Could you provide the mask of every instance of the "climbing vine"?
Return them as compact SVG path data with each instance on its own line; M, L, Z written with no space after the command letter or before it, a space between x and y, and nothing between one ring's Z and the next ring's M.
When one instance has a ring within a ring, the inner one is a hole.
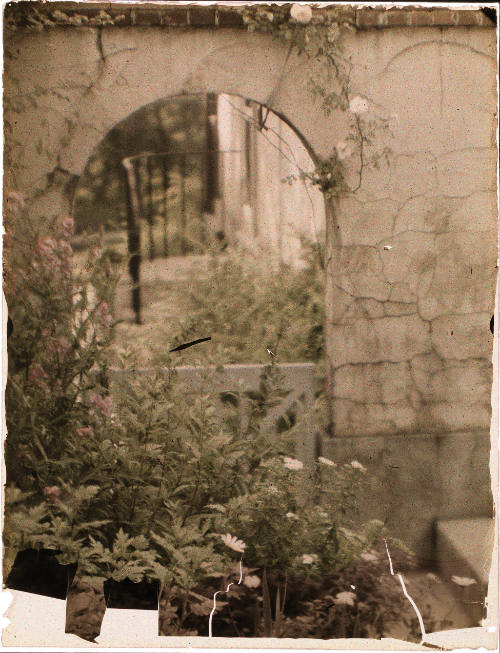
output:
M309 89L327 116L337 111L346 114L349 119L349 132L347 137L336 145L330 156L318 162L313 172L300 171L298 177L307 179L319 188L328 199L341 194L356 192L361 187L364 170L368 167L378 167L382 161L390 163L390 147L374 150L377 130L390 130L394 117L375 116L367 98L352 93L351 86L352 63L344 53L344 38L347 33L357 30L352 20L351 7L334 6L316 16L309 5L248 5L237 9L242 15L249 32L259 31L289 43L289 53L293 50L322 65L316 66L308 81ZM357 177L349 184L347 180L347 160L358 156ZM286 179L292 182L293 176Z
M339 195L356 192L361 188L364 171L368 168L390 163L391 149L386 146L377 147L377 133L390 130L396 116L383 116L375 113L373 104L364 96L355 94L351 88L351 76L353 65L344 49L346 35L357 30L352 14L352 7L343 5L330 6L320 12L314 11L310 5L293 3L284 5L272 4L233 6L229 10L240 14L249 32L262 32L289 44L288 57L294 51L319 65L312 67L307 83L309 90L327 117L337 112L347 117L349 125L348 135L335 146L328 157L316 161L316 168L313 172L299 170L295 178L305 179L320 189L328 200ZM102 28L128 24L126 13L101 10L94 12L54 9L44 3L11 3L5 15L5 28L14 30L21 26L34 31L64 25ZM353 159L358 159L355 166L348 165ZM227 9L217 7L219 14ZM287 181L294 181L290 176Z

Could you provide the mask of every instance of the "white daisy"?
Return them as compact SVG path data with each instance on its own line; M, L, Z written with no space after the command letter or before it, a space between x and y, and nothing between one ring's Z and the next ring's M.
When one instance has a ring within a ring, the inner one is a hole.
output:
M231 549L242 554L246 548L246 544L242 541L238 539L234 536L232 536L228 533L220 536L226 546Z
M288 457L284 457L284 464L286 468L292 470L296 471L304 469L303 468L303 463L300 461L296 459Z
M302 559L302 563L305 564L310 565L308 564L313 564L317 561L318 557L316 554L303 554Z
M328 466L336 467L336 463L327 458L321 456L319 457L318 458L318 462L321 464Z
M476 580L471 578L465 577L461 577L454 575L451 577L451 581L460 586L466 587L471 585L476 584Z

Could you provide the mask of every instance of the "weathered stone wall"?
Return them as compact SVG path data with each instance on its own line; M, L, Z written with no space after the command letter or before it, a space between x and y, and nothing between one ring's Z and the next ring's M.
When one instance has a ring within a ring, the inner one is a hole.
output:
M338 202L336 240L332 240L327 282L329 350L334 381L334 438L324 440L324 455L361 459L375 471L373 500L363 503L369 515L382 517L414 545L429 543L430 527L435 517L486 514L491 510L488 469L492 337L489 329L497 270L495 30L476 18L470 26L445 25L364 29L347 34L344 49L353 64L352 90L369 98L372 112L390 116L395 137L386 139L394 154L391 166L364 172L360 191ZM45 216L70 211L75 178L81 174L90 154L112 126L148 102L183 92L233 93L268 105L295 127L314 157L327 157L346 134L342 115L325 116L309 93L306 81L318 64L288 52L288 45L263 35L228 27L170 28L157 24L146 27L55 27L37 32L22 29L6 33L5 85L6 151L5 189L16 189L33 199L30 209ZM419 552L430 556L430 547L423 545Z
M451 28L373 31L352 36L346 50L353 53L355 88L362 89L376 106L394 114L392 121L394 155L390 169L366 172L359 193L340 202L338 213L343 248L334 251L339 262L331 266L329 331L334 372L334 405L335 441L325 442L325 452L334 456L357 456L378 471L372 497L365 506L367 514L376 514L411 541L427 541L431 518L485 514L491 509L488 477L492 336L488 326L493 312L497 257L497 227L495 163L495 47L492 31ZM406 515L396 508L406 502ZM422 554L431 556L430 546L422 549Z

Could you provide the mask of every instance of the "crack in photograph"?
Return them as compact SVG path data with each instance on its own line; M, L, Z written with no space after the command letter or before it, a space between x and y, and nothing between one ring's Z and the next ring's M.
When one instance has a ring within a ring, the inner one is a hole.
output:
M497 7L376 3L128 2L22 0L3 4L3 365L2 596L9 605L2 622L4 647L246 647L411 650L498 646L496 516L498 450L496 292L498 265L497 124Z

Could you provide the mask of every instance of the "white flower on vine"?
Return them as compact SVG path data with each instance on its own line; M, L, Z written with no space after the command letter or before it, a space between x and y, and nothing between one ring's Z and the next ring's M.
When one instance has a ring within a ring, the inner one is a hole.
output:
M296 21L302 24L307 24L311 21L312 17L312 10L310 6L306 4L301 4L293 3L290 13L291 17Z
M300 461L296 459L288 457L284 457L284 464L287 469L296 471L304 469L303 468L303 463Z
M337 594L333 602L338 605L348 605L354 608L356 597L357 599L355 592L344 591L346 592L341 592Z
M360 96L354 96L350 101L349 106L349 110L354 114L359 114L364 113L369 110L368 102L366 99Z
M352 468L357 469L358 469L363 472L366 472L366 468L359 462L357 460L353 460L350 464Z
M235 551L243 554L246 547L246 544L242 541L238 539L234 536L232 536L228 533L220 536L226 546L231 549Z
M261 582L260 578L256 575L248 575L244 577L243 583L244 585L249 588L256 588L260 586Z
M310 565L308 564L313 564L317 561L318 557L316 554L303 554L302 557L302 563L305 564Z
M465 577L461 577L454 575L451 577L451 581L460 586L466 587L471 585L476 584L476 580L471 578Z
M344 141L340 141L335 147L337 154L338 159L343 160L352 156L353 152L352 148L348 143Z
M334 467L338 466L334 462L327 458L321 456L319 457L318 458L318 462L321 464L328 466Z
M286 515L287 518L290 519L295 520L299 520L300 518L295 513L291 512L287 512Z

